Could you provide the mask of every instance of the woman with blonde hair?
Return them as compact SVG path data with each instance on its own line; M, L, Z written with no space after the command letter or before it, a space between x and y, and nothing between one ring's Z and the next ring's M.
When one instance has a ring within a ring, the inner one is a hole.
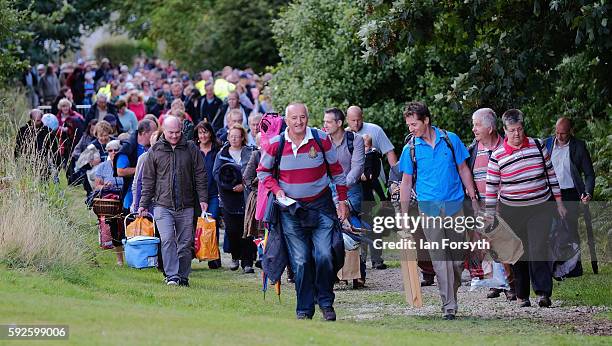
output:
M237 270L241 265L244 273L254 273L253 264L256 254L256 250L252 236L243 237L246 200L250 190L244 183L243 176L252 153L253 147L247 145L247 134L245 128L239 124L235 124L230 127L227 138L228 142L219 152L216 156L213 169L213 176L217 183L223 211L223 215L229 247L232 257L231 270Z
M194 135L194 126L191 117L185 111L185 107L183 102L179 99L175 99L171 104L171 108L165 113L160 116L159 121L162 126L164 121L167 116L175 116L183 121L182 128L182 133L186 140L192 140Z

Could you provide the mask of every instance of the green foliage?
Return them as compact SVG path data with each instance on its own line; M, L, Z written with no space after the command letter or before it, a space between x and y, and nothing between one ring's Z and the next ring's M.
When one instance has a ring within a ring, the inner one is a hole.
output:
M0 31L0 86L6 83L27 67L27 63L20 58L22 51L21 44L23 40L27 39L27 35L23 32L15 29L21 26L24 19L25 13L15 8L13 4L7 0L0 0Z
M272 40L271 25L271 20L276 17L280 7L288 2L284 0L241 0L221 1L217 0L207 14L207 20L200 22L195 33L193 50L195 55L204 57L199 66L204 66L220 70L224 65L239 66L249 66L258 71L263 71L265 67L275 65L279 60L278 52Z
M353 104L360 105L364 110L368 121L375 121L392 133L400 134L402 125L396 121L397 114L401 114L401 105L395 101L393 97L399 97L397 85L401 84L393 65L378 68L375 64L362 60L357 33L360 24L359 20L365 13L350 1L321 0L323 1L303 1L291 4L274 23L273 30L282 61L274 70L274 78L271 84L273 101L277 109L281 109L291 101L301 101L307 104L314 124L319 125L325 108L333 106L345 108Z
M457 133L466 143L471 140L471 113L479 107L491 107L500 115L509 108L520 108L525 112L528 133L532 136L546 136L551 134L556 119L562 115L571 117L576 124L577 136L586 139L594 152L604 151L610 129L611 87L608 76L612 75L612 40L607 21L609 5L607 0L577 1L521 1L517 2L476 0L439 2L431 0L409 1L362 0L358 1L302 0L290 5L274 24L274 33L282 61L276 68L272 88L275 107L281 110L289 101L300 100L307 103L315 117L320 117L323 107L356 104L364 107L366 120L380 124L387 130L397 148L402 142L406 131L401 114L402 106L406 101L419 100L427 102L433 115L433 123ZM599 166L598 191L608 191L610 171ZM596 121L604 128L599 132L587 125Z
M99 60L105 57L116 63L131 64L133 58L140 54L150 54L153 52L152 47L142 42L122 38L110 39L100 43L94 48L95 57Z
M16 27L31 34L31 40L22 44L24 56L28 57L32 63L45 62L52 60L56 60L67 52L80 48L80 39L82 34L93 31L97 27L106 23L110 16L110 10L107 2L94 0L49 1L18 0L14 1L16 8L27 13L21 26Z
M267 1L263 0L200 0L196 1L176 0L165 1L163 6L159 6L158 1L148 0L135 2L115 1L111 4L120 16L115 23L116 29L125 29L132 37L164 41L166 45L165 57L176 61L184 68L193 72L206 68L221 69L225 64L239 67L250 66L259 71L278 62L278 53L272 41L270 30L270 22L276 15L280 7L288 2L284 0Z

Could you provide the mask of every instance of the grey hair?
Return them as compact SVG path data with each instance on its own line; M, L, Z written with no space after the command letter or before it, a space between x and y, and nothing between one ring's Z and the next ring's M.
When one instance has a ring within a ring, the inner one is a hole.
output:
M106 144L105 149L107 150L111 149L118 150L121 148L121 144L120 141L115 139L116 140L112 140Z
M509 125L513 125L519 123L522 125L524 124L524 118L523 114L520 110L516 109L510 109L505 112L502 116L502 121L505 128Z
M98 99L103 98L108 101L108 97L104 92L100 91L96 94L96 98Z
M483 125L489 128L496 129L496 123L497 117L494 111L490 108L480 108L473 113L472 118L474 120L478 119L481 121Z
M308 108L304 103L298 102L293 102L289 104L288 104L286 108L285 109L285 117L288 113L288 109L292 106L295 106L300 105L304 107L306 111L306 116L309 117L309 112Z
M42 117L43 113L42 110L38 109L39 108L34 108L33 110L32 108L29 114L31 120L33 118L35 114L40 114Z

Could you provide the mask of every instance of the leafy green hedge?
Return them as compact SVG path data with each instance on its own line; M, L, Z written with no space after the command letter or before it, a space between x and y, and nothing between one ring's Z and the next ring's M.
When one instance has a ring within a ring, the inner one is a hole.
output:
M102 42L94 48L94 53L97 60L100 60L105 57L114 63L121 63L131 65L133 58L141 54L152 55L155 49L154 45L148 41L138 41L122 38L113 38Z

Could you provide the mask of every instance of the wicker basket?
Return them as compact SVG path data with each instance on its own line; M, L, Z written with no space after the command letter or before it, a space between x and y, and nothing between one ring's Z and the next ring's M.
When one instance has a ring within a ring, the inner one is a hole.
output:
M93 209L94 213L98 216L114 217L115 216L121 215L122 211L122 204L120 200L112 199L94 198L93 203Z

